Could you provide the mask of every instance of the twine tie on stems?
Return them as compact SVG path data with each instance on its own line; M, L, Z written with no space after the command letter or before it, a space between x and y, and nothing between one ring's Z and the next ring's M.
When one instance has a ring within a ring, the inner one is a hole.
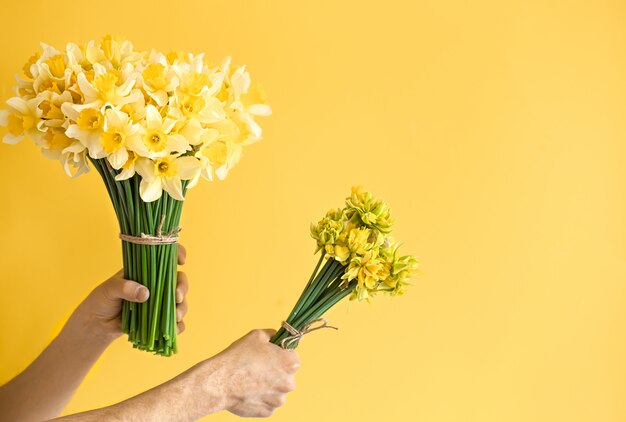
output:
M292 335L287 337L281 341L281 347L286 350L290 345L299 341L304 335L313 331L325 328L330 328L338 330L338 327L330 326L325 318L317 318L305 324L300 331L296 329L287 322L283 321L281 325L285 330ZM317 326L313 326L314 324L320 322L321 324Z
M158 227L156 235L152 235L143 233L139 236L134 236L126 234L120 233L119 238L127 242L142 245L160 245L177 243L179 238L178 233L183 229L180 227L173 228L168 232L163 235L162 230L166 215L162 213L162 217Z

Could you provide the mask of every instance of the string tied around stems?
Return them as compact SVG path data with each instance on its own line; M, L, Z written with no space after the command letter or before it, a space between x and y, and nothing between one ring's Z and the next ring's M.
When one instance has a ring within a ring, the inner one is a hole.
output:
M287 349L291 344L296 343L301 340L304 335L313 331L325 328L329 328L333 329L338 330L338 327L328 325L328 321L324 318L317 318L305 324L304 325L301 330L298 330L288 323L289 322L283 321L281 325L284 329L291 334L291 335L282 340L280 344L283 349ZM316 326L313 325L317 323L322 323Z
M152 235L143 233L139 236L134 236L121 233L119 235L120 239L132 243L142 245L161 245L178 243L179 238L178 233L183 229L178 226L172 229L166 233L162 233L162 230L166 215L163 213L160 223L157 229L156 235Z

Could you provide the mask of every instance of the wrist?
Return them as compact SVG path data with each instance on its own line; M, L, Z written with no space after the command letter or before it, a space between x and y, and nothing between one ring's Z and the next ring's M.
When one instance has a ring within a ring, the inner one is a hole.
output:
M195 365L185 372L180 375L188 384L196 386L196 393L200 394L205 398L199 402L200 408L199 410L203 416L218 412L227 409L230 401L227 386L227 377L224 375L223 366L218 358L213 357Z
M162 420L186 422L192 420L196 420L224 409L224 402L219 383L213 375L212 365L205 361L194 366L172 379L154 388L122 402L105 409L108 419L135 421L154 420Z
M86 344L105 350L110 345L112 341L119 337L119 333L114 332L101 321L88 314L83 313L80 306L74 312L67 321L59 335L60 338L70 339L75 342Z

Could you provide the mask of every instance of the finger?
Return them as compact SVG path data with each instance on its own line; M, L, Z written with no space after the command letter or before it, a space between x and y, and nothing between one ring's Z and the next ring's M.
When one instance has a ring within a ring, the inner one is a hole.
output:
M102 285L104 295L109 299L114 301L122 299L133 302L145 302L149 296L149 290L144 286L134 281L116 277L108 280Z
M286 358L284 360L284 367L287 372L291 374L295 374L300 367L300 363L299 354L294 350L285 349L286 355L285 353Z
M185 315L187 314L188 306L186 301L183 301L183 302L176 306L176 314L177 322L178 322L182 321Z
M183 272L179 271L177 274L176 300L177 303L181 303L183 301L186 294L188 290L189 285L187 275Z
M177 334L178 334L182 333L185 329L186 327L184 322L182 321L181 321L177 323Z
M270 340L272 336L276 333L276 330L274 329L261 329L259 330L258 330L263 340L268 341Z
M181 265L185 264L186 258L186 251L185 247L181 244L179 244L178 247L178 264Z
M274 409L284 405L286 401L286 394L272 394L266 396L263 401L269 406L269 407Z
M295 390L296 388L296 384L292 377L290 378L278 383L275 387L278 392L287 393L288 393Z

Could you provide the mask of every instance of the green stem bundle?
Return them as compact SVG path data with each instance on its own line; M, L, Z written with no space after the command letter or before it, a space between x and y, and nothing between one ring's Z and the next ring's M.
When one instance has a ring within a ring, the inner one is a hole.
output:
M322 267L326 255L322 249L319 260L309 280L295 306L286 321L290 325L297 330L300 331L311 322L319 318L329 309L353 291L357 283L342 284L341 276L345 273L346 266L333 259L327 259ZM292 335L282 326L269 341L282 346L282 341ZM292 349L297 347L299 340L286 343L285 348Z
M150 245L138 244L122 240L122 247L124 278L136 281L149 289L150 295L146 302L138 303L124 301L122 308L122 329L135 348L166 356L170 356L177 351L175 290L177 279L178 243ZM139 189L141 179L138 174L127 180L115 181L116 172L105 159L92 159L94 166L103 179L117 215L121 233L137 237L143 234L156 236L159 229L164 235L179 226L183 202L174 199L165 192L159 199L153 202L145 202L141 199ZM186 190L186 182L183 180L183 195Z

